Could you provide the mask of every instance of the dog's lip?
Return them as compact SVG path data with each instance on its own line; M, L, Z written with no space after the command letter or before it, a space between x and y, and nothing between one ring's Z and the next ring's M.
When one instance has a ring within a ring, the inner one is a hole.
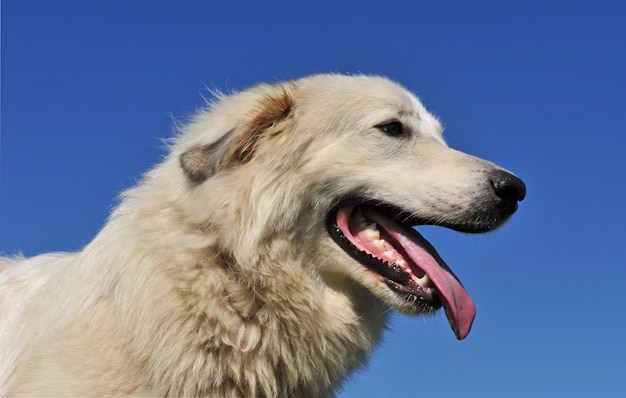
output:
M340 202L329 211L327 226L330 235L337 244L352 257L367 268L378 274L382 281L395 293L411 301L420 300L421 308L426 304L427 310L434 310L443 305L450 324L458 339L464 339L469 332L475 315L475 306L456 277L431 245L412 226L420 223L418 218L396 206L378 201L354 198L350 198ZM386 262L370 254L364 246L358 247L357 238L352 235L348 223L355 208L362 209L368 219L376 223L402 259L406 259L403 267ZM420 276L426 274L430 279L431 286L424 287Z
M334 232L331 234L337 243L354 258L360 262L377 275L381 281L385 283L391 290L411 301L415 301L411 296L421 300L422 307L429 311L433 311L441 307L441 303L437 295L433 294L434 286L422 286L413 279L407 265L401 265L395 262L391 263L382 260L365 251L360 249L347 238L337 223L333 224ZM419 274L423 277L426 274L419 270Z

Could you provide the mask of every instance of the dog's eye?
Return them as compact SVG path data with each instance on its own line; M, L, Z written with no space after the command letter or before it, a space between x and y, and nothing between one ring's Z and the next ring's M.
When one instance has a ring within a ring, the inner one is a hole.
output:
M389 122L379 125L375 126L377 128L386 134L392 136L400 136L404 134L404 127L402 123L398 121L391 121L393 122Z

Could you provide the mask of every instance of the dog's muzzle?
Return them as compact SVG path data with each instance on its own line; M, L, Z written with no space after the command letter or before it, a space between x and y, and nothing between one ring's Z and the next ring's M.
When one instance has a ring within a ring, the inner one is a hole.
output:
M411 227L422 224L434 224L465 232L487 232L499 226L517 209L519 201L523 200L526 194L525 184L517 177L503 170L498 169L487 174L493 191L489 195L488 205L473 211L464 218L456 220L419 219L406 210L371 199L348 199L341 201L328 213L327 226L331 238L349 255L374 274L392 291L408 303L416 305L404 310L413 313L430 312L442 306L453 330L459 339L465 338L469 332L475 315L475 306L458 279L429 242Z

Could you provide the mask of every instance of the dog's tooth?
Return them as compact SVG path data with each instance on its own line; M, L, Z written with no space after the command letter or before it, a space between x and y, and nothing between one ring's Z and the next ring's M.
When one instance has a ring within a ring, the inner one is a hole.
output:
M424 288L425 289L429 288L429 287L431 283L430 278L427 276L429 275L425 275L421 278L418 278L417 281L420 287Z
M376 229L367 228L365 231L366 231L366 236L370 239L376 241L378 241L380 238L380 231Z
M407 265L406 261L402 260L403 259L399 259L395 261L396 264L404 268L408 267L407 266Z
M395 261L395 257L392 251L385 251L384 253L383 251L383 256L391 260Z
M374 241L374 245L379 249L383 251L385 250L385 246L384 245L385 241L379 239Z

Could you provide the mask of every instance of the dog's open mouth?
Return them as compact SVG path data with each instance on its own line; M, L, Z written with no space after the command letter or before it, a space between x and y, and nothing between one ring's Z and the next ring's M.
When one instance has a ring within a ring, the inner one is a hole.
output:
M471 299L461 284L430 243L411 227L419 222L399 210L388 206L371 205L366 203L355 204L345 203L338 206L329 213L328 228L330 235L340 247L369 270L377 274L380 279L392 291L409 303L419 303L419 308L433 311L443 306L450 324L457 338L462 339L468 335L475 315L475 307Z

